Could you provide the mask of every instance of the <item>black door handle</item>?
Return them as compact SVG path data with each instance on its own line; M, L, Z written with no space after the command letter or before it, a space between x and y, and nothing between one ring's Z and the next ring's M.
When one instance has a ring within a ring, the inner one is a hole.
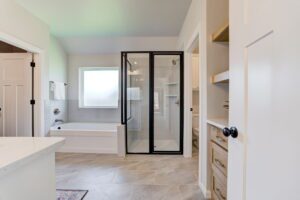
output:
M223 131L223 135L227 137L231 136L233 138L237 138L238 136L238 131L236 127L233 127L229 128L225 127L224 129L223 127L222 133Z

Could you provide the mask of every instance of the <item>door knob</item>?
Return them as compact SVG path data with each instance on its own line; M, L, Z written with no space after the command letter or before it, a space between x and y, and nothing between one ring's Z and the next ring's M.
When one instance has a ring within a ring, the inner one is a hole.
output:
M228 137L231 136L233 138L237 138L238 136L238 131L236 127L233 127L229 128L225 127L222 131L224 136Z

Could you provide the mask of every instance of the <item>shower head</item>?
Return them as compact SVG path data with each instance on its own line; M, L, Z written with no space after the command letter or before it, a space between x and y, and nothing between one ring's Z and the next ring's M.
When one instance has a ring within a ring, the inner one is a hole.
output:
M177 63L178 60L179 62L179 59L173 59L172 62L173 65L176 65Z

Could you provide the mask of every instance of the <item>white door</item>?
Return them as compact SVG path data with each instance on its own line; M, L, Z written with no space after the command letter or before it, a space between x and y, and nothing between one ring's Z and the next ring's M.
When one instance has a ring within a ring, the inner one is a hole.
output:
M230 0L230 111L230 125L238 128L240 136L236 139L230 138L229 145L228 200L293 200L300 199L300 192L298 188L300 181L300 131L299 127L300 115L300 38L300 16L299 12L300 6L300 0Z
M27 53L13 53L11 54L0 54L0 109L1 107L0 116L0 136L12 137L17 136L31 136L31 107L30 103L31 91L31 69L30 65L31 59L31 54Z

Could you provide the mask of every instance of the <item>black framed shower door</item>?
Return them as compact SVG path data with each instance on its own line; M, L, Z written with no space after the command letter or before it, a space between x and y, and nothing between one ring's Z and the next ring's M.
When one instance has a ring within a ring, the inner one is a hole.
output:
M184 53L181 51L129 51L127 52L121 52L121 123L125 126L126 150L126 154L183 154L183 133L184 83Z

